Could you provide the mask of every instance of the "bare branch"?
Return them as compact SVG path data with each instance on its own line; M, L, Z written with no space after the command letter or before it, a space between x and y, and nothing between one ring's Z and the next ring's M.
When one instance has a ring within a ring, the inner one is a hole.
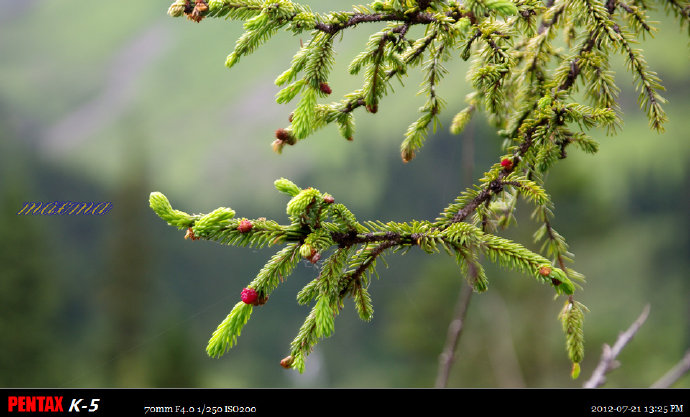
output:
M455 316L449 325L448 330L445 347L439 358L439 369L435 385L438 388L446 388L448 379L455 357L455 351L464 327L465 319L473 291L473 289L469 284L465 284L462 289L458 298ZM476 276L476 267L469 263L469 273Z
M690 349L688 349L685 354L681 361L677 364L670 370L661 378L650 387L652 388L668 388L681 378L684 374L690 371Z
M601 358L591 377L583 386L585 388L595 388L601 385L605 382L605 374L618 367L619 365L616 358L625 346L629 343L648 317L650 308L648 303L641 314L630 327L625 332L621 333L612 348L608 345L604 344Z

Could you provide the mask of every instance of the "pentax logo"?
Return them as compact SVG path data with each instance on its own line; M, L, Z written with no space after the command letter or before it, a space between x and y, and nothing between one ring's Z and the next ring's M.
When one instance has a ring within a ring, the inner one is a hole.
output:
M43 412L48 413L53 412L64 413L63 402L63 396L8 396L8 413L32 413ZM96 399L86 400L79 398L71 399L71 403L67 412L72 413L74 412L79 413L83 411L90 413L97 411L99 407L99 403L100 399Z
M64 412L63 405L63 396L8 396L8 412Z

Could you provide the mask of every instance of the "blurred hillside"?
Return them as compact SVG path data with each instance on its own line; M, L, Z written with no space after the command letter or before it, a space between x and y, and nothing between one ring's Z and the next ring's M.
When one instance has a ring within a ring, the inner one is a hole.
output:
M443 127L409 165L400 162L399 145L423 98L416 96L419 77L415 74L381 104L378 114L356 113L357 129L354 142L346 142L332 126L278 156L270 150L274 130L286 126L291 107L276 104L274 79L287 67L301 40L283 32L229 71L222 64L241 32L240 23L209 19L197 24L165 15L169 2L123 0L84 7L84 2L0 1L0 250L0 384L6 386L107 387L428 387L434 384L438 358L463 278L453 260L442 254L390 255L371 286L375 315L371 323L362 323L349 303L337 321L335 335L319 344L302 376L278 366L309 309L296 305L295 294L317 271L305 262L254 316L244 329L238 345L221 359L209 359L204 350L209 336L275 249L251 250L190 241L156 217L147 206L150 191L163 191L177 209L204 213L220 206L231 206L240 216L273 218L286 222L285 197L274 190L273 181L280 176L328 192L349 206L360 220L432 219L486 168L495 161L502 142L479 116L461 137L448 135L447 126L467 94L465 61L450 62L441 93L448 103ZM666 87L668 122L663 136L652 132L636 103L637 96L621 57L616 68L625 125L616 137L594 132L602 145L594 158L572 150L547 178L556 208L555 227L567 238L576 261L574 268L588 277L580 300L591 309L585 321L586 353L581 379L572 382L557 315L562 303L528 277L489 267L490 291L473 298L449 387L577 387L593 372L603 343L610 343L650 304L649 320L619 358L622 367L609 375L607 387L648 387L678 361L690 346L689 167L690 53L687 34L661 12L658 36L644 43L645 56ZM106 216L16 216L25 201L113 201L114 209ZM336 97L359 87L360 80L344 70L375 28L362 25L342 38L330 84ZM524 206L517 225L505 235L529 243L535 226ZM331 1L328 8L348 8L351 2ZM687 375L677 386L690 387Z

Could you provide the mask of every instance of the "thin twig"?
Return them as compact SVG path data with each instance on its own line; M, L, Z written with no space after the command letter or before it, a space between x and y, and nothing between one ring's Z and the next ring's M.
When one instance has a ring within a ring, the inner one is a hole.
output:
M690 371L690 349L688 349L685 354L681 361L677 364L662 377L656 382L650 388L668 388L681 378L684 374Z
M460 292L456 306L456 312L454 318L449 325L448 330L445 347L439 358L439 369L435 386L438 388L446 388L449 376L455 357L455 351L464 327L465 319L473 291L472 287L466 283ZM473 265L469 263L469 268L472 269Z
M641 314L630 327L625 332L621 333L612 348L608 345L604 344L601 358L591 377L583 386L585 388L595 388L601 385L605 382L605 374L620 366L616 359L622 350L632 339L646 320L648 316L650 308L648 303Z

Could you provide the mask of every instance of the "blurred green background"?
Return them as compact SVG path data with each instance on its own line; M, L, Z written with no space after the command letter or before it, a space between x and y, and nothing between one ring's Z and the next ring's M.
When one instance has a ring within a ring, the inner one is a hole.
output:
M0 385L8 387L429 387L434 385L438 361L463 277L453 259L444 254L389 255L371 286L375 315L371 323L360 322L350 302L337 319L335 335L319 344L302 375L278 366L309 309L294 302L298 291L317 271L304 262L247 324L236 347L219 360L206 357L206 341L274 249L227 248L207 241L192 242L157 218L147 206L150 191L165 192L176 209L204 213L220 206L231 206L240 216L273 218L286 223L285 198L273 189L273 180L282 176L331 194L350 207L360 220L432 219L497 158L501 141L479 116L461 137L446 134L451 117L464 106L466 62L451 62L440 93L448 103L442 128L409 165L400 162L399 145L424 98L416 96L418 73L381 103L378 115L358 112L355 142L346 142L332 126L278 156L271 151L274 130L285 126L292 107L275 104L275 79L288 65L301 40L283 32L230 71L222 64L241 32L240 23L209 19L199 24L165 15L169 1L61 2L0 0L0 269ZM547 182L556 205L554 226L567 238L576 257L574 268L588 277L579 299L590 308L585 324L586 354L580 379L573 382L557 315L563 300L553 300L551 290L522 275L488 266L490 291L473 297L449 387L578 387L592 374L604 343L612 344L649 303L652 308L647 322L619 358L622 367L609 374L606 387L647 387L678 362L690 345L689 176L690 51L686 33L661 12L658 36L644 43L646 59L665 83L669 123L663 136L650 131L621 57L614 58L625 125L615 138L592 132L601 142L600 153L592 158L574 150L552 170ZM336 98L360 86L360 80L343 70L376 27L372 24L347 32L337 47L337 62L330 83ZM114 209L105 216L16 216L25 201L113 201ZM530 207L522 206L518 224L505 234L529 245L536 224L529 219ZM349 7L349 1L317 5L317 9ZM690 387L688 375L675 387Z

